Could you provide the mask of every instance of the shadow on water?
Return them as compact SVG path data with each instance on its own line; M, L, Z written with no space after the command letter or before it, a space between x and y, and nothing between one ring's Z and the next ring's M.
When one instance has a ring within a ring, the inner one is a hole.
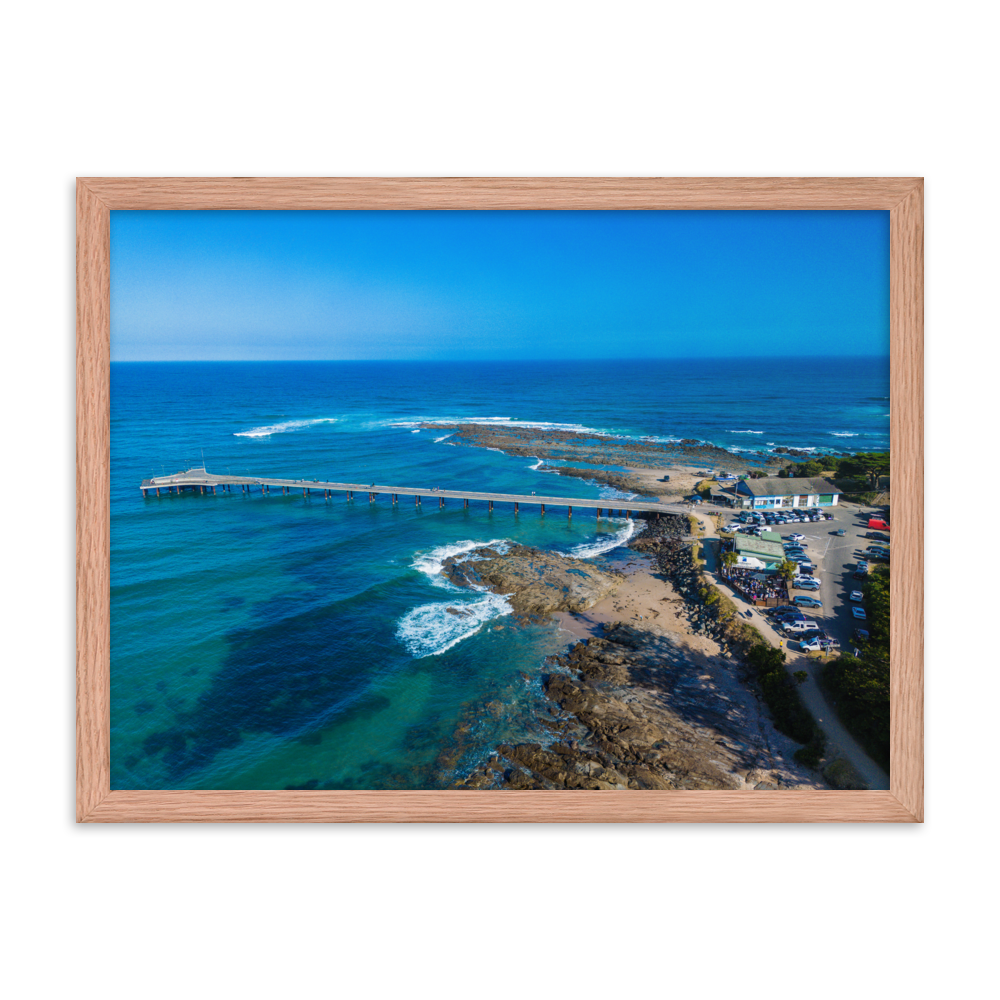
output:
M166 787L183 787L196 781L198 772L211 764L219 754L255 737L267 736L320 742L317 730L335 718L338 722L365 717L390 708L389 698L369 691L372 675L357 665L376 662L373 646L378 637L378 622L366 621L362 609L369 597L363 593L348 600L293 613L298 604L294 596L278 596L255 607L253 616L262 622L259 626L240 628L227 635L228 651L223 662L192 708L175 713L176 724L148 735L142 746L148 756L161 754Z

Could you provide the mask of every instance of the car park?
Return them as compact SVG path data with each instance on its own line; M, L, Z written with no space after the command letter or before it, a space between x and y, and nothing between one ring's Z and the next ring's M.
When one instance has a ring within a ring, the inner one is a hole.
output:
M866 619L866 614L864 609L856 606L852 606L851 610L855 618L862 619L862 620Z
M849 598L852 602L859 602L863 601L864 597L863 592L855 590L850 593Z
M795 604L802 607L822 608L822 603L819 599L809 596L798 595L793 599Z

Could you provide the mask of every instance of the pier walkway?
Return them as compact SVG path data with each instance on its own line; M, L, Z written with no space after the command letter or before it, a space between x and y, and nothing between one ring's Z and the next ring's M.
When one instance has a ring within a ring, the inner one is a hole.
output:
M204 468L195 468L171 475L143 480L140 488L144 497L192 491L200 494L239 491L243 493L258 491L267 496L274 490L286 495L299 490L306 496L322 493L326 500L336 494L346 494L346 499L353 500L355 492L366 495L371 504L380 496L391 498L392 505L398 503L401 496L414 497L415 506L422 506L424 500L438 500L438 506L443 507L446 500L461 500L466 508L471 500L487 502L492 512L494 503L513 504L515 514L522 504L539 507L542 514L547 506L567 508L570 517L574 507L596 510L599 517L606 510L611 517L613 509L623 511L627 517L636 512L687 514L691 508L686 504L649 501L509 494L492 492L388 485L375 483L367 484L236 476L211 474Z

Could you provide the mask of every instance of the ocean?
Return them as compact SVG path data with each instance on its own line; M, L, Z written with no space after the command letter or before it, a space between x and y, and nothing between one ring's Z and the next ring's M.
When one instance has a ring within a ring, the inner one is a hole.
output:
M545 740L544 660L576 640L554 625L519 623L502 596L457 589L438 575L442 559L481 544L525 544L601 561L615 558L635 527L631 522L551 512L546 515L451 502L445 507L378 500L231 493L142 498L141 480L204 464L212 473L611 498L610 488L543 472L533 459L455 444L448 432L415 427L425 421L519 422L674 441L686 437L745 451L778 446L824 452L886 450L889 443L889 361L870 357L654 361L113 363L111 367L111 764L113 789L446 788L502 741Z

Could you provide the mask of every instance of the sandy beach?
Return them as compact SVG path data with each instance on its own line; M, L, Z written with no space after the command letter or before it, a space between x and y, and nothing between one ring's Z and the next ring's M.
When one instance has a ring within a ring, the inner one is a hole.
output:
M670 582L653 573L651 557L627 549L628 556L612 563L612 569L625 574L626 578L612 595L599 602L587 611L578 613L558 612L553 615L562 628L581 639L600 635L604 624L616 621L622 621L645 627L655 626L680 638L691 652L707 658L723 656L718 643L708 637L694 633L688 622L689 609Z

